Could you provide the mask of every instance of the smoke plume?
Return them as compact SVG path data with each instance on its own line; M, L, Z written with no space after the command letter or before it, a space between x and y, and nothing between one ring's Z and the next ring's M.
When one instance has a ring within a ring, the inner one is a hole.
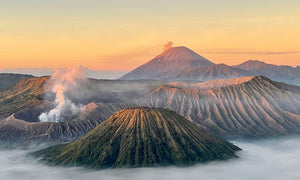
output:
M40 121L44 122L47 121L55 122L62 121L67 117L70 117L76 113L79 107L75 105L72 101L65 96L66 91L75 91L78 86L80 81L84 81L85 77L83 70L81 66L76 66L65 69L56 69L50 80L51 82L51 90L55 95L55 108L52 109L48 112L42 113L39 117Z
M172 41L168 41L165 45L164 43L164 47L163 50L166 50L172 47L173 43Z

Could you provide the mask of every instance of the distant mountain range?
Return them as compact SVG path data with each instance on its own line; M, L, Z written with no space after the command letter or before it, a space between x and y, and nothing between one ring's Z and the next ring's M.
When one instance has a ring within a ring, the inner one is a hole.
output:
M141 79L172 80L171 81L177 80L184 81L192 80L197 81L205 81L217 79L227 79L251 76L262 75L275 80L297 85L300 85L300 67L280 66L269 64L255 60L251 60L235 66L229 66L225 64L216 64L199 55L193 51L185 47L173 47L168 49L153 59L121 77L120 79L132 80Z
M250 60L238 65L233 67L242 69L247 71L254 75L260 75L265 76L277 81L280 81L288 83L298 85L299 87L300 83L300 66L294 67L289 66L285 65L286 66L280 66L271 64L267 64L263 62L256 60Z
M180 116L174 112L164 109L140 108L126 109L117 112L94 129L85 136L71 143L55 146L33 153L34 156L40 157L52 165L57 165L74 166L78 165L97 168L144 167L151 166L182 165L192 165L196 163L217 160L225 160L230 158L237 157L235 153L240 149L232 144L208 134L191 122Z

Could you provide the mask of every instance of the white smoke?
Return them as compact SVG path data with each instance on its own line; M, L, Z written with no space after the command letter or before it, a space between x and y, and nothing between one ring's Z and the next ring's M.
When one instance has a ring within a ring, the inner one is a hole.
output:
M173 43L172 41L168 41L168 42L165 43L167 44L164 44L163 50L166 50L172 47Z
M39 117L40 121L44 122L49 121L54 122L63 121L65 117L65 116L69 115L70 116L74 115L78 110L80 107L75 105L72 101L65 96L66 91L74 91L79 86L79 82L84 80L86 78L85 77L82 66L73 66L75 67L70 67L66 69L56 69L50 80L52 85L51 91L56 94L55 95L55 108L52 109L48 112L42 113Z

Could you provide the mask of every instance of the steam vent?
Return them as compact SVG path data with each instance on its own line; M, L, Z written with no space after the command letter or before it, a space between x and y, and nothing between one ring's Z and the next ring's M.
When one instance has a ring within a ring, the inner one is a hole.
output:
M135 167L158 166L175 165L179 166L192 165L196 163L217 160L223 160L236 157L236 151L241 150L237 146L225 141L207 134L195 124L172 111L164 109L140 108L135 108L131 109L126 109L119 111L102 123L85 136L73 142L66 144L53 146L39 151L32 154L53 165L84 166L95 168L104 168Z

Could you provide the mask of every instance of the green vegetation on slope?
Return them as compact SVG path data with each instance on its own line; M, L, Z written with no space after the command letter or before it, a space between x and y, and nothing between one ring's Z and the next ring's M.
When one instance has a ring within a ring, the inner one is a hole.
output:
M22 79L27 79L35 77L31 75L20 74L6 73L0 73L0 91L6 90L7 89L13 86L17 83Z
M39 78L23 79L12 88L8 89L4 92L0 92L0 118L3 118L21 110L24 110L29 109L33 107L38 106L44 103L42 99L44 92L44 85L46 82L47 78L46 77L43 77Z
M34 156L43 157L44 160L54 165L82 165L95 168L118 167L139 167L150 166L173 165L191 165L198 162L205 162L213 160L222 160L236 157L235 151L241 150L232 144L211 136L202 131L198 126L172 111L163 109L139 108L133 109L126 109L119 111L98 126L85 136L71 143L62 145L58 145L33 153Z

